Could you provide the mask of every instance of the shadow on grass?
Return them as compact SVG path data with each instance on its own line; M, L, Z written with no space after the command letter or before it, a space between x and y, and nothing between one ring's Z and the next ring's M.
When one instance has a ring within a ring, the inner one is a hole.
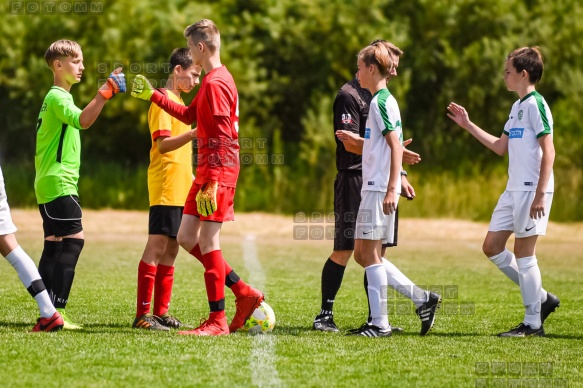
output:
M8 327L15 328L27 328L32 329L32 328L36 323L35 321L31 322L20 322L16 323L14 322L10 322L0 321L0 328Z

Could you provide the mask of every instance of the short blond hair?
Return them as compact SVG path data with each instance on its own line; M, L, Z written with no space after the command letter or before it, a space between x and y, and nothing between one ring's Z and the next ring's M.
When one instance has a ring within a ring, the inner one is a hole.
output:
M60 59L68 56L73 58L81 55L81 46L77 42L69 40L58 40L50 45L45 54L45 60L48 66L52 69L54 60Z
M220 33L217 27L214 22L208 19L203 19L187 27L184 32L184 37L188 39L190 37L195 44L202 42L210 49L211 53L215 53L215 52L220 50Z

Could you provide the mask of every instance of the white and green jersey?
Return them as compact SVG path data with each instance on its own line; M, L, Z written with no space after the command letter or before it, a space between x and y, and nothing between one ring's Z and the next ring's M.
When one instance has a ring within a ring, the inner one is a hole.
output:
M61 87L53 86L46 95L39 116L37 124L35 161L36 174L34 186L38 204L43 204L65 195L78 195L77 184L79 176L81 147L79 129L81 128L80 121L82 110L75 106L72 95Z
M509 178L506 190L511 191L535 191L539 181L542 153L538 138L553 133L553 119L550 110L542 95L534 91L514 103L510 112L509 119L505 125L503 133L509 137L508 147L509 159L509 166L508 170ZM545 192L554 192L554 175L552 171Z
M399 108L396 100L385 87L375 93L370 104L369 113L366 124L362 157L362 170L363 182L362 191L387 191L391 165L391 149L388 145L384 136L390 131L396 131L399 137L401 144L403 140L401 118ZM400 193L401 187L401 178L399 173L397 188L397 193Z

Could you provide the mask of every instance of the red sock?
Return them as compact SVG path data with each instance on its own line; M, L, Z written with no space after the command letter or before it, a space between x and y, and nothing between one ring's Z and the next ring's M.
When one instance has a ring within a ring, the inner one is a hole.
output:
M158 316L162 316L168 311L171 297L174 277L174 266L169 266L158 264L155 281L154 296L154 308L153 313Z
M156 266L148 264L140 260L138 268L137 302L136 317L139 317L150 312L150 304L156 276L157 268Z
M199 244L196 244L195 246L189 253L199 260L204 266L203 260L203 256Z
M203 255L203 262L205 269L204 276L207 294L209 302L218 302L223 301L224 306L225 266L225 262L221 250L215 250Z
M241 279L238 279L240 280L233 284L230 288L235 296L238 296L245 295L248 289L248 285Z
M209 317L209 321L212 321L226 317L225 316L225 311L223 310L219 310L221 311L211 311Z

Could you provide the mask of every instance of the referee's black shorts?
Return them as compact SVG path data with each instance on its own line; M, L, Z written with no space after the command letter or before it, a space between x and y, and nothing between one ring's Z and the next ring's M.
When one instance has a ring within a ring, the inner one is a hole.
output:
M362 170L355 170L353 171L338 171L334 184L334 206L335 222L334 251L347 250L354 250L354 238L356 221L361 200L362 178ZM398 209L397 209L395 222L394 243L390 244L383 244L383 247L391 247L397 245L398 228Z

